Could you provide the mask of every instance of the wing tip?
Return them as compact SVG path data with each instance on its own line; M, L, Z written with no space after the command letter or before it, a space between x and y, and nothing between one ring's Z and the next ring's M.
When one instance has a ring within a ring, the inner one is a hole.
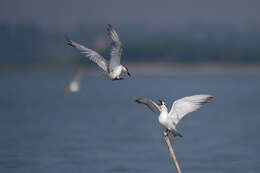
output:
M112 31L113 27L111 24L108 24L108 29L107 27L108 34Z
M142 103L141 99L142 101L142 98L139 98L135 100L135 102L140 103Z
M214 97L214 96L206 94L203 96L205 96L204 101L200 102L203 104L209 103Z
M146 98L139 98L135 100L137 103L146 104L148 99Z
M66 43L70 46L75 47L75 44L74 46L73 41L66 36L65 35Z
M208 102L212 100L214 97L213 95L207 95L206 101Z
M200 94L196 96L200 96L202 97L207 101L209 101L213 99L215 97L213 95L209 94ZM197 95L193 95L195 96Z

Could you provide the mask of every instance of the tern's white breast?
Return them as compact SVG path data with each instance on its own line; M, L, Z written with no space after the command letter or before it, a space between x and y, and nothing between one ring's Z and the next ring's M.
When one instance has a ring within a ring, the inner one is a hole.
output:
M111 71L110 75L114 78L118 77L121 73L122 69L122 67L120 66L118 66L113 69Z
M162 111L158 118L160 123L166 128L168 129L169 128L168 125L168 113L163 111Z

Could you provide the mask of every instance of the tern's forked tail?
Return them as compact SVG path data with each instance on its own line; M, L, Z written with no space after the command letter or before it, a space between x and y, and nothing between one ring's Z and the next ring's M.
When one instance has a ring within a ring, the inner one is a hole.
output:
M171 131L171 132L175 138L177 136L183 137L181 133L179 131L175 130Z

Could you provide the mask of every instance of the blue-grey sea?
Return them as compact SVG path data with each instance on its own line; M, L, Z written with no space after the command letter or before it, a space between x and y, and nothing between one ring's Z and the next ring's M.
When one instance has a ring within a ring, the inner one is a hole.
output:
M63 96L63 90L72 77L67 74L55 73L1 73L0 98L0 173L115 173L119 172L130 173L144 172L155 173L170 173L176 171L171 159L167 146L162 136L163 129L159 123L156 115L143 105L135 103L135 99L141 97L147 97L155 100L162 99L171 107L173 101L182 97L197 94L212 94L215 98L199 110L185 117L178 126L178 130L182 133L184 137L171 138L178 161L183 172L202 173L260 173L260 74L213 74L209 75L189 74L166 76L133 76L121 81L110 81L100 76L85 75L82 80L81 91L69 96Z

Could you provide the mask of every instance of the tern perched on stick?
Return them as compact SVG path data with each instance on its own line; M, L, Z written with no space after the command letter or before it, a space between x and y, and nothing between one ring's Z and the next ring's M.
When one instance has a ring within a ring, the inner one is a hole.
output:
M120 77L121 73L124 73L130 76L130 74L125 66L121 65L120 62L122 51L122 42L121 42L117 33L113 27L109 24L107 29L109 37L111 38L112 42L112 47L110 55L111 57L109 62L102 56L96 52L86 47L71 40L67 39L67 43L71 46L76 48L77 49L92 61L95 62L98 66L102 68L105 73L104 74L106 77L112 80L120 80L124 79Z
M180 120L186 115L198 109L203 105L213 99L213 96L209 95L195 95L191 96L185 97L184 98L177 100L173 103L172 107L169 113L167 108L165 102L159 100L160 103L158 104L151 100L150 99L142 98L137 99L136 102L139 103L145 104L149 108L155 113L160 116L158 118L161 125L166 128L166 133L170 132L172 133L174 137L178 136L182 137L181 133L176 129L176 127Z

